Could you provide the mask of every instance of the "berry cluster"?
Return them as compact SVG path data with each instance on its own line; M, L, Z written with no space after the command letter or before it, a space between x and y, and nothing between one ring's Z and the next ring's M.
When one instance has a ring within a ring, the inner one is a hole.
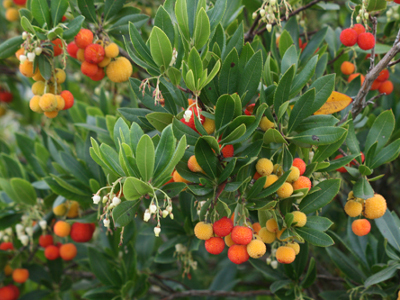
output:
M67 201L63 203L62 203L57 206L53 208L53 213L57 216L71 218L75 218L79 216L79 203L76 201Z
M3 6L6 10L5 17L7 21L12 22L17 21L19 18L19 8L24 8L26 4L27 0L3 0Z
M352 226L352 232L358 236L362 236L366 235L370 232L371 228L371 224L367 219L375 219L382 217L385 213L387 208L387 204L385 198L377 193L372 197L365 200L364 199L355 197L353 190L348 194L348 198L346 203L344 209L347 215L351 217L358 217L362 214L366 219L359 219L353 221Z
M340 40L343 45L347 47L351 47L355 45L356 44L363 50L368 50L372 49L375 45L375 38L373 34L366 31L364 26L360 24L356 24L351 28L343 29L340 35Z
M107 76L110 80L117 83L127 81L133 72L132 64L124 57L118 57L119 53L119 47L114 43L105 42L99 39L94 42L95 38L92 32L88 29L81 29L75 37L73 42L69 43L67 47L67 51L70 56L81 61L81 69L82 73L94 81L101 81L107 73Z

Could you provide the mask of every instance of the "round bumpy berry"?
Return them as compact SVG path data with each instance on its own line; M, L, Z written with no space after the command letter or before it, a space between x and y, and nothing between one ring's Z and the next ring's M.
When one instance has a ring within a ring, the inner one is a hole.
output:
M14 291L11 287L7 286L5 286L0 288L0 299L5 300L13 300L18 299L15 297L15 293Z
M358 236L363 236L367 235L370 231L371 229L371 225L369 221L365 219L359 219L352 222L352 232Z
M274 218L270 218L272 219L267 220L266 224L266 228L268 231L276 233L279 230L277 222Z
M193 155L189 158L188 162L188 166L189 170L191 170L193 172L203 172L203 170L198 163L196 158L195 155Z
M285 246L282 246L278 248L276 252L276 258L279 263L288 264L292 263L295 259L296 256L295 251L293 248Z
M19 69L22 75L29 78L33 77L34 73L34 68L33 63L27 60L23 62L23 63L19 65Z
M54 244L53 238L52 235L41 235L39 238L39 245L44 248L48 247L49 246Z
M294 225L297 227L301 227L305 226L305 225L307 221L307 215L300 211L295 211L293 212L292 213L294 218L293 219L293 223L297 223Z
M175 170L173 173L173 178L174 182L177 182L190 183L189 181L185 179Z
M357 42L358 33L354 29L348 28L342 31L340 35L340 40L344 46L350 47L355 45Z
M235 244L232 239L231 236L231 234L230 234L226 236L225 236L224 240L227 246L230 247Z
M277 191L279 198L285 198L290 197L293 193L293 188L291 184L287 182L285 182Z
M355 70L355 66L354 64L347 61L346 61L342 63L341 68L341 72L345 75L349 75L353 74Z
M312 185L310 179L304 176L300 176L293 184L293 189L296 190L307 188L309 190L310 190Z
M65 90L61 92L60 96L64 99L65 103L63 110L66 110L70 108L74 105L74 98L71 92L67 90Z
M382 217L385 213L387 208L387 204L385 198L379 194L375 194L374 196L365 200L365 202L363 214L366 218L371 219L376 219Z
M264 227L259 230L258 235L264 243L269 244L270 244L275 241L276 237L276 234L267 230L268 229Z
M15 268L12 274L12 277L15 282L20 283L24 283L29 277L29 271L26 269L21 268L17 268L16 270Z
M291 243L287 243L286 246L291 248L295 251L295 255L297 255L300 251L300 245L296 242L289 242Z
M288 182L294 182L298 179L300 175L300 171L297 167L293 166L291 167L291 171L289 175L286 180Z
M247 251L250 257L255 258L259 258L263 256L266 252L266 247L264 243L260 240L252 240L247 246Z
M242 245L246 245L250 243L252 239L253 236L252 231L250 228L243 226L234 226L231 233L232 240L237 244Z
M225 247L225 243L223 239L219 237L211 237L211 238L205 241L205 247L208 253L209 252L211 254L217 255L221 253L224 249Z
M119 57L114 61L113 61L108 65L106 69L106 73L109 79L113 82L114 82L118 83L127 81L131 75L133 71L133 69L131 64L127 58L123 57Z
M375 38L373 34L368 32L366 32L358 35L357 42L359 47L364 50L368 50L372 49L375 45Z
M272 161L266 158L262 158L258 160L256 165L256 169L259 174L263 176L267 176L271 174L272 174L273 170L274 167Z
M361 83L362 85L365 79L365 76L359 73L353 73L355 74L351 74L348 78L348 81L349 83L353 80L358 77L360 77Z
M71 225L68 223L64 221L57 221L54 226L53 230L56 235L60 237L65 237L69 235L71 230Z
M224 237L228 235L232 232L233 226L234 228L233 223L231 219L226 217L224 217L214 223L213 226L213 230L216 235L222 237Z
M352 29L354 29L357 33L358 34L364 33L366 31L365 27L361 24L355 24Z
M86 61L92 64L97 64L101 62L104 58L105 57L105 53L104 49L101 45L97 44L90 44L85 48L84 55L85 61Z
M261 228L261 227L260 223L257 222L252 224L253 230L255 234L259 234L258 233Z
M215 121L211 119L207 118L205 118L205 122L204 122L203 126L207 133L207 134L212 135L210 134L214 133L215 129Z
M384 82L389 79L390 75L389 71L386 69L382 70L379 74L379 75L376 80L380 82Z
M200 223L197 223L194 229L194 232L197 238L201 240L207 240L211 238L213 234L213 227L211 224L202 222L198 222Z
M268 176L267 175L266 181L264 185L264 188L266 188L270 186L276 182L279 178L277 175L272 174ZM258 172L255 173L258 174Z
M358 202L353 200L348 200L350 201L347 201L344 207L345 212L348 216L352 217L356 217L360 215L362 211L363 207L361 203Z
M67 261L71 260L75 258L77 254L77 249L75 245L71 243L61 245L59 250L60 252L60 256L63 260Z
M303 160L299 158L295 158L293 161L292 166L293 166L298 168L300 172L300 176L304 174L306 170L306 164Z
M118 56L119 54L119 50L118 46L114 43L109 43L105 48L105 55L109 58L114 58Z
M93 34L90 30L86 29L81 29L75 37L74 42L75 40L75 43L79 48L84 49L93 42Z
M57 106L57 100L54 94L48 93L46 93L40 98L39 103L40 108L45 112L49 112L54 110Z
M95 224L93 223L82 223L76 222L72 225L70 235L72 240L78 243L82 243L90 241L92 239L93 233L95 229Z
M45 248L45 257L49 260L54 260L60 257L60 252L58 247L53 245L51 245Z
M245 262L249 259L249 255L247 251L247 246L245 245L233 245L229 248L228 253L228 257L230 261L236 264L241 264Z
M222 155L226 158L233 157L234 155L234 149L233 145L226 145L225 147L221 149L221 151Z
M388 95L392 93L394 89L393 83L391 81L387 80L387 81L381 83L381 84L378 89L380 93L382 93Z

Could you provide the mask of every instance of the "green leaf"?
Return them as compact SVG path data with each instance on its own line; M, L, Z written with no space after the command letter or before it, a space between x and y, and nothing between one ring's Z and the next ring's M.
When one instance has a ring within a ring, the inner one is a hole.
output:
M292 38L287 30L284 30L281 35L279 41L279 53L281 57L283 57L285 53L294 43Z
M277 280L272 283L270 287L270 291L274 294L279 290L290 284L291 284L291 280Z
M306 118L297 126L296 131L299 132L305 131L316 127L317 126L333 126L339 122L339 120L332 115L313 115Z
M317 145L325 145L332 144L339 140L346 132L346 129L342 128L334 127L321 127L317 128L311 129L298 134L290 139L294 142L306 144Z
M118 286L120 283L120 279L118 275L117 270L110 264L108 259L101 253L93 247L88 247L88 253L87 257L89 258L90 269L99 281L105 285Z
M103 15L104 13L104 20L107 20L115 16L122 8L125 2L125 0L106 0L104 6L104 10Z
M198 52L195 48L192 48L192 49L189 54L188 63L189 70L190 69L193 73L194 79L196 84L200 78L201 79L203 75L203 66L202 61Z
M136 153L136 157L138 157L137 162L137 166L144 181L147 182L152 178L154 168L155 160L155 152L154 145L150 137L146 134L141 137L137 146Z
M100 147L101 153L101 157L100 157L107 165L112 171L121 176L125 176L123 170L119 164L119 159L118 154L113 148L106 144L102 144Z
M310 116L312 108L312 105L314 101L315 97L315 89L310 89L312 90L309 90L301 96L294 106L290 115L288 127L288 134L292 131L297 129L297 127L306 117Z
M308 218L307 216L307 221L305 227L310 228L312 228L321 231L325 231L329 229L334 223L332 221L325 217L317 216L309 216Z
M244 135L246 131L246 127L245 124L242 124L238 127L228 135L224 138L221 140L221 144L226 144L239 138Z
M293 64L286 72L282 77L280 80L278 85L275 91L274 98L274 109L277 114L279 111L280 106L289 99L290 90L293 78L295 71L295 67Z
M315 88L316 91L315 98L312 110L312 113L314 113L319 109L321 108L323 104L325 104L334 89L335 83L335 74L330 74L319 78L313 82L309 89Z
M285 183L288 176L289 176L290 172L285 172L276 182L262 191L256 198L259 199L267 197L273 194Z
M340 179L329 179L319 183L317 186L321 189L314 193L307 195L301 202L299 206L300 210L306 214L312 213L328 204L337 194L340 188Z
M332 144L330 144L323 146L318 147L313 158L313 162L322 162L336 152L343 144L346 139L347 135L347 131L346 130L343 134L337 141Z
M237 86L239 75L239 56L235 47L228 55L223 62L218 82L219 84L219 92L222 94L232 94L237 91Z
M96 13L95 9L94 0L80 0L76 2L78 2L78 6L83 16L89 21L93 23L97 23L96 17Z
M327 33L328 29L328 27L324 27L316 33L308 43L301 55L300 57L301 63L302 64L306 63L314 54L315 52L320 46L323 42Z
M175 15L180 29L182 33L184 38L188 41L190 40L189 25L188 16L188 12L186 0L177 0L175 6Z
M395 123L394 113L390 110L388 110L381 113L375 120L369 132L366 140L364 150L366 154L371 146L376 142L378 143L375 151L378 152L382 149L389 140L392 133L394 129Z
M181 137L186 136L187 141L189 145L195 145L197 141L200 136L198 133L186 125L182 122L174 118L172 123L173 125L173 132L175 136L177 139L181 139Z
M366 199L370 198L374 196L374 191L371 186L366 177L361 177L363 178L358 179L356 183L353 188L354 196L358 198Z
M312 244L319 247L327 247L331 246L335 243L334 242L331 237L327 234L323 232L311 228L303 227L296 227L296 232L303 238L311 244Z
M123 191L124 197L128 200L136 200L143 196L147 194L152 194L153 192L152 188L144 182L141 180L134 177L128 177L125 181L123 187Z
M154 26L156 26L160 28L168 37L171 43L171 45L174 45L175 33L172 21L170 16L163 6L160 6L157 11L156 15L154 19Z
M172 47L169 39L167 36L159 27L155 26L152 30L151 34L149 38L150 42L150 50L152 57L157 65L160 67L164 67L164 69L167 69L172 59Z
M135 49L143 60L148 63L151 67L157 67L157 66L153 59L151 55L151 53L148 47L144 42L141 35L136 27L133 23L129 23L129 33L132 44Z
M370 12L380 11L386 9L387 4L386 1L374 0L369 0L368 2L367 11Z
M135 215L140 203L140 201L124 201L112 210L113 220L116 227L123 227L129 224L135 217Z
M381 218L375 219L375 223L377 226L383 237L388 240L388 243L392 246L398 251L400 251L400 230L396 223L396 222L393 216L389 210L387 209L385 213Z
M257 51L248 62L245 67L243 72L241 75L241 80L239 80L238 89L239 96L242 97L242 104L245 105L253 98L256 93L261 81L263 64L262 53L261 51Z
M21 46L24 41L21 36L17 36L6 40L0 46L0 59L4 59L16 54L15 53L16 51L21 48Z
M61 20L68 8L68 0L54 0L52 1L51 2L51 15L53 22L54 25L57 25Z
M51 23L50 8L49 10L48 4L46 0L32 0L31 3L31 11L33 16L40 26L41 27L42 27L46 24L47 24L47 28L50 29L52 24Z
M162 132L165 127L172 123L173 119L173 115L169 113L155 112L147 115L146 114L146 118L154 127L154 128L161 132Z
M63 35L63 39L68 40L73 39L74 37L79 31L85 18L86 17L81 16L77 16L71 21L67 24L66 23L67 29L64 30Z
M136 28L140 28L146 23L149 18L149 17L143 14L129 14L119 19L114 23L112 24L108 30L108 33L113 35L117 37L118 36L120 36L128 34L130 29L129 26L131 22Z
M210 176L212 178L217 178L217 172L219 164L219 161L207 141L202 138L203 137L199 138L195 146L195 153L196 159L198 163L206 174Z
M210 37L210 22L206 12L205 12L204 8L201 8L197 14L196 17L195 21L194 34L194 44L195 48L199 50L206 44Z
M198 90L197 87L193 72L192 70L189 70L186 75L185 79L185 83L189 89L193 91L197 91Z
M304 87L314 74L315 70L318 61L318 57L317 55L312 58L298 75L296 75L293 81L291 91L290 90L291 97L294 96L300 92L303 87ZM310 109L311 111L311 106Z
M326 249L327 252L332 261L346 276L346 277L351 279L358 283L362 283L363 279L367 278L366 277L364 273L362 271L354 262L354 258L350 259L343 253L338 249L333 247L332 247Z
M298 58L297 49L295 45L292 45L286 52L284 55L282 59L281 66L281 73L285 73L293 64L295 67L295 73L297 69Z
M301 283L302 288L306 288L305 289L309 287L313 284L317 277L317 272L315 260L312 256L308 267L307 272Z
M38 66L41 74L44 79L48 80L51 78L52 74L52 68L49 60L46 56L42 55L37 58L38 62Z
M232 173L235 167L237 160L237 158L234 158L227 164L225 168L222 172L218 179L218 184L220 184L227 180Z
M389 279L395 276L398 272L397 270L400 269L400 263L398 262L391 265L369 277L365 280L364 285L367 288L372 285L380 283Z
M23 179L19 178L13 178L10 180L10 184L12 188L18 196L18 197L22 203L24 203L28 205L35 205L36 203L36 198L37 198L35 190L31 184L27 181Z
M349 164L350 162L360 155L361 154L355 154L347 156L338 159L332 160L331 159L330 164L327 168L319 169L318 170L322 172L330 172L338 169Z
M216 105L215 114L215 126L217 131L221 128L223 127L231 121L233 117L234 113L234 102L233 98L229 95L222 95L217 101Z
M21 19L21 25L25 31L29 32L30 33L35 34L35 30L32 25L30 21L24 16L22 16Z
M372 169L374 169L386 163L388 163L394 160L399 156L400 152L400 139L397 139L397 140L391 143L376 154L369 165L368 166Z
M278 130L270 128L264 133L263 137L263 141L265 144L274 143L283 143L287 144L287 142L284 138L279 132Z
M176 140L173 135L172 126L167 126L164 130L161 135L161 139L157 146L155 153L155 158L154 175L155 179L168 165L173 156L175 149L176 144Z

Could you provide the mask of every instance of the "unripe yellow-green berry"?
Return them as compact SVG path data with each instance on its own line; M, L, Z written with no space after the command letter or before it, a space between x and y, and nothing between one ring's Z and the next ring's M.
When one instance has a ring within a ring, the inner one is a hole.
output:
M300 176L300 171L297 167L293 166L292 166L290 170L291 170L290 174L289 175L286 180L286 181L291 183L297 181Z
M269 120L266 116L263 116L259 124L259 128L260 126L261 130L266 131L271 128L274 128L275 126L275 124Z
M273 164L270 159L264 158L260 158L262 159L259 159L256 165L256 169L258 173L262 176L267 176L271 174L273 170Z

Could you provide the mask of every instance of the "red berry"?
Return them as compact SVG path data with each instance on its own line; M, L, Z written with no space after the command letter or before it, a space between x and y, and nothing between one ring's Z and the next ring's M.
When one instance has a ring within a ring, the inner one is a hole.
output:
M90 30L82 28L75 37L74 40L76 44L79 48L84 49L93 42L93 34Z
M7 286L0 288L0 299L3 300L13 300L17 299L14 291L10 286Z
M375 45L375 38L373 34L371 33L367 33L360 33L362 34L358 35L357 42L359 47L363 50L368 50L372 49Z
M53 46L54 56L58 56L62 54L63 50L63 44L61 40L61 39L58 38L50 42L55 46Z
M86 61L92 64L97 64L101 62L104 58L105 54L105 50L104 49L101 45L97 44L89 44L85 49L84 56Z
M60 257L60 255L59 248L57 246L51 245L45 248L45 257L49 260L54 260Z
M41 235L39 238L39 245L44 248L49 247L47 246L53 245L54 242L53 239L52 235Z
M381 82L377 80L375 80L371 86L371 90L374 91L374 90L378 90L382 83L383 82Z
M249 255L247 251L247 246L245 245L237 245L235 244L230 247L228 251L228 257L230 261L236 264L241 264L245 262L249 259Z
M245 110L244 113L249 116L252 115L255 105L255 103L248 105Z
M67 20L66 16L63 16L61 20L61 22L65 22Z
M20 292L17 286L13 285L14 284L10 284L6 287L10 287L14 292L14 299L12 300L17 300L19 298Z
M13 98L13 94L9 92L0 92L0 102L3 102L8 103L12 102Z
M306 169L306 164L303 160L299 158L295 158L292 165L298 168L300 172L300 175L303 175Z
M77 58L77 53L79 49L75 42L70 42L72 43L69 43L67 47L67 51L70 56L74 58Z
M99 67L97 73L89 78L93 80L94 81L99 81L103 79L105 75L104 69Z
M224 249L225 247L225 243L223 239L219 237L211 237L211 238L205 241L205 247L208 253L209 252L211 254L217 255L221 253Z
M0 250L6 251L9 250L14 250L14 248L12 242L2 242L0 245Z
M354 29L348 28L342 31L340 35L340 40L344 46L350 47L353 46L357 43L357 39L358 33Z
M365 160L365 156L363 152L361 152L361 161L363 164ZM356 162L352 161L351 160L350 165L355 165L355 163Z
M95 226L93 225L95 224L85 223L80 223L76 222L72 225L70 235L72 240L78 243L82 243L87 242L92 238Z
M379 75L376 80L380 82L383 82L388 80L390 75L389 71L386 69L382 70L379 74Z
M65 103L64 109L62 110L66 110L72 107L74 103L74 98L71 92L67 90L65 90L61 92L60 96L64 99Z
M13 0L13 1L16 5L23 6L26 4L27 0Z
M231 236L231 237L234 243L240 245L246 245L250 243L253 237L253 234L251 229L247 227L243 226L236 226L232 229Z
M215 234L221 237L224 237L230 234L233 228L233 224L232 220L226 217L224 217L214 223L213 226L213 230Z
M360 24L355 24L352 29L354 29L357 33L358 34L364 33L366 31L364 26Z
M380 85L379 90L380 93L384 93L384 94L388 95L392 93L394 88L393 83L390 81L388 80L384 82Z
M233 145L226 145L221 151L222 155L226 158L233 157L234 155L234 149Z
M201 124L204 124L205 120L204 116L201 115L201 109L199 115L198 111L196 107L191 107L190 109L192 112L192 114L188 122L186 122L185 118L182 118L180 121L198 133L198 132L195 126L195 116L197 119L200 115L200 120Z
M341 173L347 173L347 169L346 171L345 167L341 167L336 170L337 171ZM342 158L343 156L344 155L340 154L336 156L335 159L335 160L338 159Z

